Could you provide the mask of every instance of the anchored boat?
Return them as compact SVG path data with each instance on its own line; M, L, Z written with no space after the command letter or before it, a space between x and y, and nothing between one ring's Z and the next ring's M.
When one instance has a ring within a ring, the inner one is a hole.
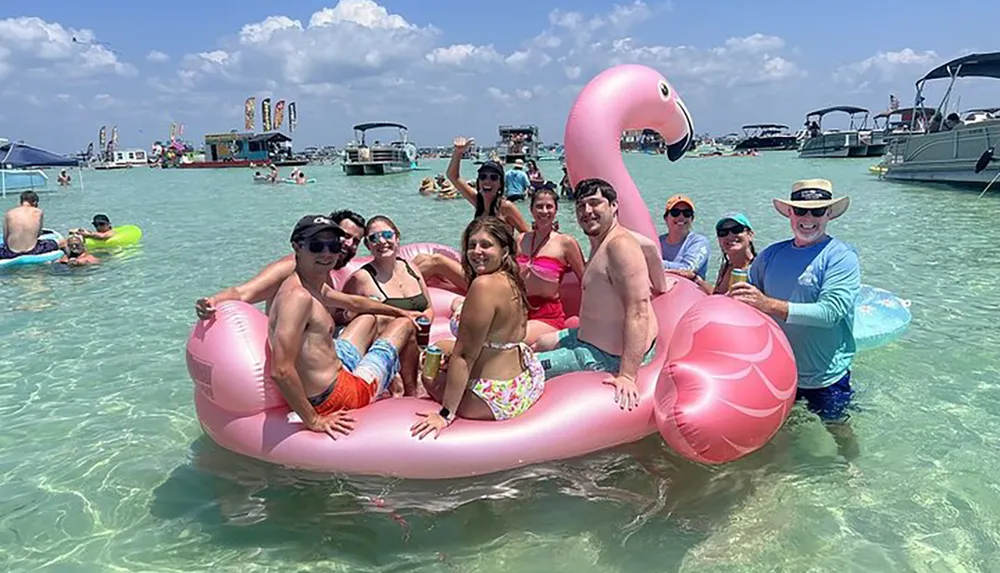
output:
M384 175L411 171L417 167L418 155L416 146L408 140L408 129L404 124L392 122L372 122L354 125L356 140L345 147L342 166L345 174L350 176L373 175ZM370 146L366 141L367 131L381 128L396 128L398 132L398 140L386 144L376 139Z

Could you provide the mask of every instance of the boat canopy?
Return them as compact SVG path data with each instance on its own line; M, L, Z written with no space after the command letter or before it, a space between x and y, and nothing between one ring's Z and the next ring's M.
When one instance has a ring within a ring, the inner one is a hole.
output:
M522 125L520 126L504 125L497 127L501 137L506 134L513 134L520 133L538 135L539 129L537 125Z
M366 131L372 129L388 127L391 128L396 128L402 130L407 130L408 128L402 124L394 122L370 122L368 123L363 123L355 125L352 129L359 131Z
M291 142L292 139L280 132L271 132L267 133L252 136L249 140L251 142Z
M852 115L860 113L869 113L869 110L863 108L851 106L833 106L808 113L806 117L813 116L822 116L832 112L844 112Z
M776 124L751 124L747 125L744 125L740 128L745 130L750 129L789 129L788 125Z
M927 80L957 77L980 77L1000 79L1000 52L978 54L970 54L945 63L927 73L924 77L917 81L918 86Z
M80 164L77 159L57 154L35 147L21 143L7 142L0 146L0 167L15 168L38 167L76 167Z

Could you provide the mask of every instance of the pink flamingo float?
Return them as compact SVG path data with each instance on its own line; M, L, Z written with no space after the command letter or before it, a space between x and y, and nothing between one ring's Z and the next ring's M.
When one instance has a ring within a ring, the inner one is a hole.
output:
M268 374L267 319L256 307L236 302L221 304L213 320L197 322L187 343L187 366L195 385L195 403L199 419L207 434L223 447L249 456L292 467L349 474L435 479L480 475L541 462L576 457L643 438L658 430L675 453L701 463L722 463L742 457L766 444L782 425L795 398L795 362L785 337L774 321L750 307L721 296L708 296L687 281L679 281L670 292L652 301L660 330L654 359L639 371L640 406L630 411L620 410L600 373L576 372L548 380L543 397L522 417L500 422L458 420L436 440L416 440L408 432L417 412L427 410L425 402L412 398L383 399L356 412L357 429L336 441L287 420L289 409ZM611 182L618 191L621 224L656 241L655 229L648 211L620 156L619 140L622 130L648 127L657 130L668 144L668 158L673 162L682 156L694 131L690 116L675 91L659 73L645 66L623 65L602 72L583 89L571 110L564 141L571 182L596 176ZM431 288L436 317L431 340L450 337L448 322L453 292ZM459 258L453 248L425 243L405 246L400 255L407 258L433 251ZM565 281L561 292L569 314L579 312L580 288L574 279ZM333 277L341 281L368 260L361 257Z

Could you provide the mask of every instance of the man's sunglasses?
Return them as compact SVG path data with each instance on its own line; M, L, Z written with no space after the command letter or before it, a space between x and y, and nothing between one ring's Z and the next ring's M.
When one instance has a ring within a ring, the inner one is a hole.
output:
M678 217L683 215L684 217L689 218L693 217L694 213L693 209L686 209L673 208L666 212L673 217Z
M395 237L395 232L391 230L385 230L378 232L374 232L367 235L366 239L369 244L374 244L380 239L387 242L391 240Z
M342 250L342 241L338 239L326 241L318 240L313 239L305 243L305 244L310 252L314 254L322 253L325 247L331 254L339 254Z
M497 174L492 172L483 172L478 174L479 180L499 181L501 177Z
M809 209L805 208L797 207L793 207L792 209L796 216L803 217L808 213L815 217L821 217L825 215L829 207L822 207Z
M738 235L742 233L747 230L747 227L740 225L733 225L717 229L717 237L722 238L727 237L730 233Z

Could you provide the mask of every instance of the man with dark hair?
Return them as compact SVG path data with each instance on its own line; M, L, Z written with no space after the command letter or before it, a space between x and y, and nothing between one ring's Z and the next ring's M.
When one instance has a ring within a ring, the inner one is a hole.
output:
M574 371L589 370L610 373L603 382L615 386L615 399L622 408L632 409L639 403L636 378L639 367L649 362L654 354L658 324L651 305L650 271L643 246L636 236L618 222L618 199L616 191L608 182L598 179L586 179L577 184L575 194L577 222L590 239L592 251L582 281L583 292L580 311L580 325L578 329L567 329L541 337L535 346L548 378ZM656 272L663 275L657 263Z
M294 255L289 255L269 264L254 277L245 283L234 287L229 287L209 297L200 298L196 302L196 312L200 318L206 319L212 316L218 303L231 300L239 300L252 304L266 301L266 308L269 309L275 293L283 281L293 274L295 267ZM355 255L364 233L365 218L355 212L348 210L339 210L332 213L329 218L346 233L343 239L343 249L334 267L335 270L345 267ZM328 283L333 288L339 290L342 285L332 284L332 278L328 277ZM341 320L337 323L342 326L348 321ZM339 319L342 313L337 313Z
M11 259L24 255L37 255L59 250L60 246L56 241L49 239L38 240L42 231L44 219L44 213L38 206L40 197L33 191L26 191L20 194L20 204L5 213L3 229L3 242L0 246L0 259Z
M275 294L269 320L268 339L272 352L270 375L289 405L306 427L317 432L324 432L334 438L337 433L348 434L354 422L344 411L362 408L384 394L399 367L398 352L414 334L414 325L406 311L391 307L384 314L397 317L384 328L379 338L369 345L364 338L345 336L345 343L356 349L356 359L346 359L339 343L331 337L334 325L329 308L342 308L355 312L376 312L381 304L368 298L345 294L332 289L327 282L330 271L340 258L346 233L329 218L321 215L309 215L298 221L291 235L295 267L293 273L283 281Z
M337 269L341 268L347 264L355 255L363 237L366 220L359 214L350 210L340 210L330 213L330 219L348 234L344 243L345 251L345 257L343 257Z

